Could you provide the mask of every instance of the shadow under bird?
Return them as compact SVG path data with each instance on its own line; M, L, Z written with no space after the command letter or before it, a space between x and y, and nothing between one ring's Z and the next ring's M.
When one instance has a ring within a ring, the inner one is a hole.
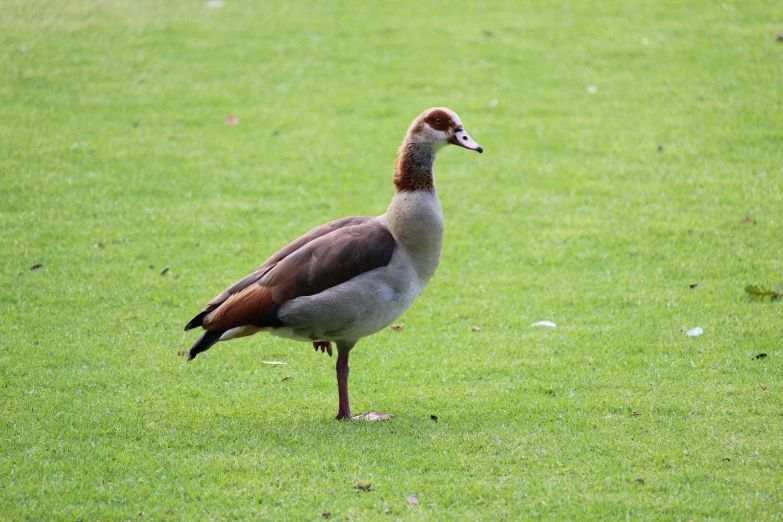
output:
M261 332L308 343L332 356L332 343L336 344L338 355L336 365L339 400L337 419L364 418L368 419L389 418L386 414L376 412L355 416L351 412L348 393L349 353L359 340L386 328L404 313L425 289L440 261L444 229L442 209L434 185L434 162L440 149L451 143L480 153L484 150L467 134L457 113L445 108L433 108L424 112L413 121L400 148L394 180L396 192L386 212L378 217L346 217L315 228L273 255L254 272L223 291L186 325L185 330L201 327L206 331L189 350L189 361L216 343Z

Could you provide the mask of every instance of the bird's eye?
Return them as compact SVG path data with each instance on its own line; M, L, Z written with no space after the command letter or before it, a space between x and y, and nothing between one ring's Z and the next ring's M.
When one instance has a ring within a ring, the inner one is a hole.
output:
M440 125L441 124L441 120L439 118L435 120L436 125Z

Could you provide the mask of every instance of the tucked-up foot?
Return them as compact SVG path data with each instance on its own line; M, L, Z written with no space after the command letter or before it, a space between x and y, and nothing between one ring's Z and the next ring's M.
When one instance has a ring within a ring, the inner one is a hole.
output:
M313 343L314 348L316 352L320 348L323 353L327 353L331 358L332 354L332 346L331 342L327 341L318 341Z

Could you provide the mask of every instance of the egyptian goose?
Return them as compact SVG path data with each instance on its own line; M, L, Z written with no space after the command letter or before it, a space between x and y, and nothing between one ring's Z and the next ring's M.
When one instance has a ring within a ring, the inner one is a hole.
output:
M387 327L400 317L424 290L435 272L440 260L444 228L442 209L434 185L433 167L438 151L449 143L482 153L483 149L466 132L457 114L447 108L434 108L424 112L413 121L400 148L394 180L396 192L386 213L376 217L346 217L315 228L273 255L254 272L223 291L186 325L185 330L201 327L206 331L189 350L189 361L216 343L265 331L277 336L314 344L315 349L332 354L332 342L336 343L338 355L336 365L339 399L338 420L352 418L348 397L349 353L358 341ZM389 417L379 411L362 416L372 419Z

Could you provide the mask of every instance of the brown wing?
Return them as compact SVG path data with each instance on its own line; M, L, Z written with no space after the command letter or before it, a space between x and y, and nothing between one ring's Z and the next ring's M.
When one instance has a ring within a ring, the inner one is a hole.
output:
M272 256L259 267L259 270L270 267L301 248L305 245L318 238L339 229L367 223L376 223L372 217L351 216L336 220L320 226L308 232L282 249Z
M395 248L395 242L389 231L374 220L355 225L343 227L313 240L296 250L268 269L257 282L234 294L215 310L204 318L203 327L208 330L225 330L245 325L266 326L280 326L275 313L278 307L287 301L300 297L313 295L348 281L356 276L388 264Z
M287 301L299 297L313 295L343 283L363 273L387 265L395 248L395 242L388 230L370 218L347 218L315 229L276 254L255 272L230 288L211 302L202 318L202 326L208 330L224 330L245 325L268 326L280 326L275 314L278 307ZM322 232L323 227L332 227Z
M233 295L237 294L260 279L275 264L308 243L320 237L342 228L372 221L372 218L352 216L333 221L311 230L279 251L262 264L259 269L234 284L222 292L210 301L204 309L185 326L185 331L201 326L204 318L226 301Z

